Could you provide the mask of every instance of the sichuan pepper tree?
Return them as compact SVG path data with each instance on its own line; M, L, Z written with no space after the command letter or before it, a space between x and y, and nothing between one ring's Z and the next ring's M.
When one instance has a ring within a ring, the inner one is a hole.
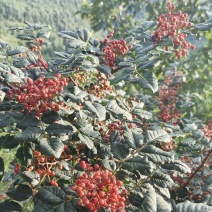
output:
M168 48L175 55L178 48L184 48L183 44L177 45L175 41L182 33L186 33L195 28L195 25L189 24L176 28L181 22L176 22L170 20L169 24L175 26L176 34L166 34L159 39L155 38L157 30L157 38L161 24L155 21L147 21L137 28L132 30L129 37L119 40L113 39L113 31L101 42L91 36L87 29L81 28L74 31L62 31L57 34L68 41L67 52L55 52L56 58L46 62L42 56L42 48L47 43L46 38L49 33L47 26L33 24L26 21L26 27L15 27L11 29L23 33L16 36L22 40L26 40L26 46L10 47L8 42L0 40L2 60L0 64L2 101L0 105L0 122L1 136L0 145L1 149L8 149L14 152L15 157L11 164L13 171L4 170L4 159L0 158L0 177L5 182L9 181L8 188L1 199L0 208L4 211L106 211L196 211L211 211L210 202L196 203L190 201L189 191L181 199L179 186L172 178L171 172L180 175L192 173L190 167L181 161L178 154L164 150L158 143L165 144L174 141L178 142L179 137L193 137L205 148L210 148L210 140L205 136L198 137L199 131L194 123L185 123L184 129L156 118L153 110L147 110L142 96L129 97L121 88L122 83L134 83L145 89L149 89L155 92L159 89L157 79L151 69L161 61L162 48ZM210 175L205 175L207 182L210 183ZM168 9L172 11L172 5L168 4ZM185 58L186 54L180 53Z

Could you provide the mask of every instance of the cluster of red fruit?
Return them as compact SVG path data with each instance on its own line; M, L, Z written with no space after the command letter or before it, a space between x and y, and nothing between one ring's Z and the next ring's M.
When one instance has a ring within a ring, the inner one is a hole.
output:
M126 198L125 197L128 193L126 189L120 189L123 183L119 180L116 180L115 176L109 171L102 168L97 164L94 165L94 168L88 164L84 161L80 162L81 167L87 172L80 174L71 189L75 191L79 197L78 204L87 208L93 212L97 212L99 209L104 208L108 209L112 212L120 211L118 212L124 212Z
M104 98L106 95L105 91L109 91L111 93L113 92L112 88L113 87L109 85L108 79L107 77L103 77L99 71L97 75L97 77L96 75L98 81L97 84L92 83L90 84L88 90L87 88L87 92L91 94L100 98Z
M54 179L55 175L55 171L54 171L57 166L58 170L62 170L63 168L63 167L60 163L54 156L50 156L42 155L41 152L37 151L34 151L33 153L33 157L29 166L27 169L27 171L36 171L40 176L44 176L48 178L49 182L54 186L58 186L57 182ZM64 144L64 149L61 155L60 159L66 160L70 160L72 159L72 155L68 154L66 154L66 150L69 148L65 145Z
M21 167L19 163L15 163L14 166L14 170L13 170L15 174L19 174L19 173L21 169Z
M168 152L169 151L177 148L177 146L172 139L170 142L166 143L162 142L158 142L157 146L158 145L162 150L163 148L163 150Z
M37 115L35 116L40 117L42 113L52 110L57 111L59 111L60 107L63 103L61 102L55 102L55 97L59 95L63 90L63 87L68 85L66 78L61 77L61 74L57 73L55 77L49 79L45 79L45 77L38 78L38 79L34 81L30 78L27 78L27 83L23 84L19 87L15 88L12 89L7 92L8 98L12 99L14 96L16 101L24 104L25 109L26 109L30 112L31 110L35 110Z
M122 128L121 130L122 122L120 121L118 121L116 125L116 123L112 123L108 124L108 128L106 132L104 130L101 126L105 125L103 124L105 123L99 122L100 130L99 128L99 132L100 132L102 136L104 136L107 142L109 142L109 138L111 134L111 132L112 134L114 130L118 130L121 136L123 136L123 133L124 135Z
M29 49L34 52L36 51L40 51L42 49L41 44L45 42L43 39L37 38L36 37L35 41L37 44L33 47Z
M171 75L169 76L165 76L164 84L160 90L157 98L159 103L159 109L160 109L158 117L164 121L164 122L173 121L173 118L176 122L176 119L180 118L182 115L178 109L176 109L176 102L178 101L178 97L177 95L181 86L180 84L176 84L171 86L169 85L173 82L172 81L173 76ZM177 76L178 74L179 73L175 73L174 76Z
M112 40L113 35L114 31L111 31L107 38L102 41L99 41L105 45L103 49L103 51L105 54L103 58L104 58L105 62L106 65L112 68L116 67L115 66L115 61L117 57L117 56L121 56L125 55L132 46L131 45L127 46L126 41L124 39L116 40Z
M203 134L210 139L212 139L212 120L208 120L208 125L204 126L201 130L205 133Z
M30 64L30 65L25 67L26 70L29 70L31 68L41 68L48 69L49 65L48 64L44 59L42 56L42 54L39 54L38 57L38 63ZM22 57L22 55L19 55L19 57Z
M153 35L153 38L156 43L161 41L164 36L168 36L171 37L175 49L174 51L177 58L180 58L187 55L189 47L191 49L195 49L196 47L190 43L185 41L185 38L188 36L182 31L188 29L192 26L192 22L188 22L188 14L185 13L185 14L180 11L172 13L172 11L176 8L169 2L168 1L167 6L169 11L168 12L166 17L164 14L161 15L157 18L158 24L157 28ZM170 49L167 45L166 50Z

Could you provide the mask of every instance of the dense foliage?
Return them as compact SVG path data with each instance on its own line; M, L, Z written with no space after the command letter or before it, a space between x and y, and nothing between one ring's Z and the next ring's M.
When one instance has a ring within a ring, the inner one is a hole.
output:
M54 212L85 211L142 211L146 212L161 211L189 212L212 211L211 186L211 145L212 131L211 120L206 126L198 119L183 118L180 108L179 93L183 83L182 78L182 72L177 71L174 67L166 72L163 83L159 84L153 68L159 66L165 56L171 56L171 60L186 58L188 53L196 46L184 38L193 31L209 31L212 27L212 14L207 11L207 19L204 23L192 24L187 19L188 15L176 10L174 6L168 3L166 12L158 17L157 21L145 21L140 26L130 30L126 38L118 39L113 38L113 31L100 41L94 38L86 28L80 28L75 31L59 31L58 36L66 40L66 52L54 52L55 58L47 61L42 57L42 52L48 42L49 26L35 24L25 21L25 26L14 27L10 29L18 32L17 38L26 41L25 46L19 46L11 47L9 42L0 39L1 60L0 65L1 100L0 105L0 148L14 152L14 158L10 164L11 170L5 169L5 158L0 157L0 178L3 182L7 182L8 187L0 197L0 208L2 212L17 211L31 211L35 212L50 211ZM130 95L128 84L137 85L142 90L149 89L148 95L141 93ZM158 92L157 98L150 94Z
M177 66L178 71L183 70L183 81L184 81L179 104L178 105L186 117L189 118L193 116L202 120L206 121L211 118L212 114L211 104L212 98L211 82L212 64L212 49L211 51L212 39L211 32L192 30L192 35L187 33L186 41L188 41L196 45L196 50L189 53L189 59L173 60L173 58L166 56L171 54L167 50L164 56L161 52L160 57L164 58L161 65L153 68L154 72L159 79L163 79L164 73L168 68L172 69ZM137 1L131 0L117 0L104 2L100 0L91 0L89 1L84 1L82 6L79 12L82 18L86 18L90 21L92 29L96 31L101 30L115 29L114 37L118 39L124 35L128 36L131 29L140 25L144 20L156 20L160 15L164 13L164 10L167 0L154 1L138 0ZM192 0L174 1L171 2L175 2L176 10L181 11L188 14L188 21L197 24L206 20L207 15L206 11L212 12L212 2L205 0ZM134 93L139 90L138 86L130 86ZM195 33L196 38L193 37Z
M24 20L25 19L31 22L39 24L47 24L51 26L52 30L52 34L49 39L50 44L52 45L45 49L44 49L42 53L45 58L53 57L53 49L60 49L60 51L63 51L64 45L62 40L57 39L57 32L61 30L76 29L79 25L83 25L85 27L89 27L88 21L85 21L80 18L79 15L74 15L75 12L80 9L79 6L82 2L81 0L62 0L64 1L56 0L49 1L37 0L11 0L9 1L5 0L1 0L0 9L0 38L9 40L13 45L21 45L21 42L15 38L17 33L13 30L12 34L7 32L8 27L21 26Z

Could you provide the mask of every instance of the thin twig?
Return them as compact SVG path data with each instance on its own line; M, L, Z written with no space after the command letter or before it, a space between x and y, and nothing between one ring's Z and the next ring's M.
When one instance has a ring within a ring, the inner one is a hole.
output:
M209 159L212 154L212 149L210 150L209 150L206 156L200 165L188 179L184 185L182 185L182 188L185 188L190 182L196 174L200 171L201 171L201 170L204 166L205 164Z

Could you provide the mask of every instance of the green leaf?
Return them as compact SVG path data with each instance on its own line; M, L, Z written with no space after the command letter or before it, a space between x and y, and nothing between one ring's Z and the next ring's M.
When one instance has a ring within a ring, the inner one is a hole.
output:
M121 143L115 142L114 141L111 145L111 150L115 158L119 159L119 160L127 158L128 155L129 157L130 150L129 152L129 148L127 148L127 146Z
M27 47L21 46L16 46L18 47L14 47L10 49L6 49L8 50L6 52L8 56L11 56L26 52L26 51L30 51L29 50Z
M37 126L39 122L39 121L36 117L28 115L28 117L27 115L24 119L17 123L17 128L19 128L23 130L27 128L28 127L37 127Z
M47 203L48 204L56 205L63 202L65 199L66 195L65 193L61 188L53 186L44 186L40 188L39 189L35 196L36 198Z
M13 66L10 66L11 73L12 73L18 77L23 79L25 76L25 75L22 70Z
M55 176L59 178L59 179L66 180L70 180L71 176L70 174L70 170L68 171L69 170L63 171L59 171L61 170L56 169L55 174Z
M11 44L1 39L0 40L0 50L10 45Z
M110 171L112 171L116 170L116 165L115 161L106 159L105 159L101 161L101 163L104 167L105 168Z
M32 157L32 151L29 145L26 142L26 145L22 146L18 149L16 153L16 157L19 161L19 163L23 166L28 167L30 165Z
M124 68L114 74L114 77L109 79L110 80L110 84L113 85L118 83L123 80L127 79L134 71L132 68Z
M123 61L118 64L119 67L133 67L134 63L133 65L133 60L125 60L127 61Z
M193 132L192 131L197 129L197 126L193 123L191 124L186 124L183 130L187 133L189 132Z
M194 138L199 140L203 138L204 134L204 132L200 129L196 129L198 130L193 130L192 133L194 137Z
M23 211L21 205L20 206L17 202L9 200L4 200L6 201L0 202L0 206L1 212L14 212Z
M157 43L157 46L163 46L161 47L168 46L173 46L172 39L169 37L165 37L164 39L163 37L161 41Z
M21 174L21 175L24 180L29 183L34 187L37 186L40 182L40 175L35 171L26 171Z
M127 170L132 172L135 171L140 171L142 172L146 170L150 171L151 170L155 168L155 165L147 159L144 157L140 156L136 156L136 157L126 160L123 164L123 168L127 169Z
M131 148L135 149L140 148L143 144L144 138L142 134L130 129L127 126L126 129L124 132L124 138L127 145Z
M157 58L150 61L145 61L141 63L138 65L137 64L137 69L138 71L142 71L144 69L148 69L156 66L159 65L159 64L162 60L162 58Z
M202 23L195 25L196 29L200 30L201 31L207 31L212 29L212 23Z
M19 142L26 142L33 141L39 137L42 133L42 130L38 127L28 127L21 132L22 133L18 133L13 137Z
M4 173L4 162L1 156L0 159L0 182L2 180Z
M69 54L64 52L60 52L54 51L54 54L62 58L63 58L67 59L70 55Z
M173 161L174 159L173 154L164 151L159 148L156 147L152 145L148 145L142 149L139 154L142 155L147 156L149 160L154 162L155 163L161 163L159 164L169 163Z
M180 172L187 173L191 173L191 171L189 167L184 163L179 160L176 160L168 164L164 164L163 163L162 168L170 170L176 170Z
M34 212L55 212L55 205L49 204L48 204L45 202L41 201L37 204L33 204L35 205L33 210L31 211Z
M62 120L61 119L61 118L58 112L54 111L51 111L43 113L43 115L41 117L42 122L44 122L46 124L51 124L55 122L56 121Z
M56 136L58 136L71 135L73 131L73 128L69 125L64 125L56 123L54 123L46 127L45 131L51 135Z
M153 72L151 72L147 71L149 72L145 72L142 74L142 78L138 77L139 78L133 78L129 80L132 82L138 83L139 86L143 88L150 89L154 92L156 92L158 89L158 81L156 77Z
M91 124L90 126L88 125L84 127L82 127L80 128L80 132L85 135L89 137L96 138L98 138L100 135L98 131L94 131L93 127Z
M159 171L154 172L154 173L151 178L150 181L155 184L163 188L171 188L174 184L174 183L170 176L166 174L165 174L158 170Z
M5 193L11 198L17 201L22 201L26 200L32 196L32 192L33 193L31 188L27 185L23 184L19 184L18 186L13 189L10 190Z
M19 34L15 37L21 40L34 40L35 39L35 35L33 34Z
M79 38L77 33L72 31L60 31L58 34L59 37L70 39L78 39Z
M171 205L171 204L167 202L159 195L153 190L151 189L145 197L142 205L143 207L143 211L148 212L170 212L172 210Z
M115 100L111 100L109 101L108 102L108 103L106 107L107 110L115 115L121 115L125 116L128 120L132 120L132 115L127 111L123 109L119 106Z
M55 212L67 212L76 211L76 207L71 203L73 202L64 202L60 204L55 208Z
M136 54L145 54L149 52L155 48L155 45L151 42L147 42L149 43L145 43L143 46L139 46L137 49L136 47Z
M39 143L40 150L42 154L50 156L53 156L57 158L60 158L62 152L64 148L64 144L62 142L59 138L50 138L48 141L46 138L42 138Z
M149 29L150 28L151 28L157 24L157 21L146 21L142 23L140 27L142 27L143 31L145 31Z
M91 37L90 36L89 42L91 45L95 47L98 46L99 42L99 40L95 39Z
M176 207L175 211L178 212L204 212L202 211L207 212L211 212L212 210L212 206L209 206L202 203L194 203L187 200L185 202L179 203L176 205Z
M132 112L133 115L137 115L139 118L148 120L151 119L152 119L152 113L151 112L140 109L134 109Z
M69 45L71 48L80 48L84 46L85 46L85 42L82 41L82 40L72 39L74 40L70 40ZM81 62L76 64L76 66L77 66L81 65L82 61ZM77 60L74 61L77 62Z
M96 114L98 118L99 116L98 111L97 110L90 101L85 101L84 104L85 108L90 112L93 114Z
M156 192L162 196L167 198L170 199L170 193L169 188L163 188L159 186L158 187L155 183L154 185L154 189L155 187Z
M100 144L100 147L96 150L98 150L98 154L101 159L104 159L112 157L113 155L111 151L111 146L103 145L105 144Z
M157 141L166 143L170 142L172 138L170 136L165 130L161 129L157 130L153 130L155 131L149 130L147 130L146 141L146 142L150 143L148 142L155 142Z
M18 68L23 68L30 65L31 64L28 59L24 58L14 58L13 63L14 66Z
M85 144L86 144L86 145L89 149L93 149L94 148L94 144L92 140L87 136L86 135L78 134L78 136L81 142Z
M143 197L144 195L142 193L135 190L131 192L130 193L128 197L129 202L133 205L140 206L141 206L144 198Z
M5 75L4 78L7 83L11 83L12 81L12 83L17 82L18 83L22 81L19 77L14 74L10 73L9 73Z
M98 112L98 116L97 114L99 121L101 121L105 120L106 116L106 111L105 107L98 103L92 103L94 107L95 107Z
M0 139L0 148L8 149L12 149L18 146L19 144L14 138L14 136L7 135L5 136L1 136Z
M102 73L106 74L111 75L111 68L110 67L105 65L106 64L101 64L97 66L97 70L98 70Z
M8 112L6 113L2 116L0 118L0 128L6 127L11 125L17 121L17 120L21 120L23 117L24 116L20 113L16 112Z
M34 64L38 62L36 58L36 56L33 52L29 51L26 52L26 53L30 62Z
M180 144L182 146L188 147L191 146L195 145L196 141L192 138L186 138L186 139L181 141Z
M122 140L122 136L120 134L119 130L115 130L110 134L109 141L112 142L120 142Z
M78 29L77 32L78 36L85 42L86 42L90 39L90 35L88 34L90 34L88 30L89 29L83 28L82 29Z

